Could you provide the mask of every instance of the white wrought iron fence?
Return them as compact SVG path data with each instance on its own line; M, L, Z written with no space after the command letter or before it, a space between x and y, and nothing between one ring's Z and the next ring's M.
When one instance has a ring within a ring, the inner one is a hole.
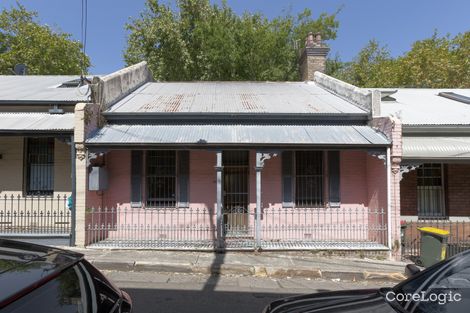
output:
M351 208L266 208L262 210L259 226L256 222L255 208L223 210L221 218L217 219L217 213L214 209L202 208L166 208L150 209L123 207L115 208L92 208L88 210L86 218L87 245L99 247L177 249L199 250L228 249L362 249L385 249L387 235L386 214L383 209L375 210L363 207ZM219 219L221 225L216 225ZM219 234L218 229L222 230Z
M5 236L47 234L61 234L66 235L70 234L71 211L67 206L68 195L47 196L33 195L35 196L7 195L0 195L0 234Z

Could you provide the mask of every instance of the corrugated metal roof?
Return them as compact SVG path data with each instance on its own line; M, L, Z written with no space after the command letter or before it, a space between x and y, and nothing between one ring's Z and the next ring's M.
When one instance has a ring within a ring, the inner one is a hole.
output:
M398 91L389 96L396 99L396 101L381 101L381 114L385 116L392 114L400 116L404 125L470 125L470 105L443 97L437 95L441 92L453 92L465 96L470 97L470 89L405 89L393 89Z
M470 137L438 137L410 136L403 136L403 157L407 159L441 159L445 160L458 159L470 159Z
M255 144L300 145L344 145L355 146L380 145L384 146L389 144L388 140L379 132L367 126L293 125L167 125L116 125L110 124L101 129L91 138L86 141L90 144L117 145L150 144L202 145L233 144Z
M32 102L37 101L46 102L44 101L57 102L74 102L87 101L89 95L82 95L86 90L86 86L79 90L75 87L69 88L57 88L60 84L79 78L79 76L52 76L26 75L12 76L8 75L4 76L0 76L0 102L19 101Z
M59 114L39 113L0 113L0 132L43 131L71 131L74 127L74 114L72 113Z
M170 112L191 113L290 113L313 114L358 113L366 114L365 111L318 86L313 82L148 82L110 108L108 113L166 113Z

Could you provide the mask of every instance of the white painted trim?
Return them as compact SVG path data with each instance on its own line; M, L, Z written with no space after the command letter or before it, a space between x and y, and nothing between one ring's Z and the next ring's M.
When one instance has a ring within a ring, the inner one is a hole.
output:
M440 222L440 221L444 222L448 221L455 222L470 222L470 216L448 216L450 217L441 219L436 219L436 222ZM415 222L419 221L419 220L417 215L401 215L401 220L407 222Z
M391 207L391 165L390 148L388 147L386 152L386 156L387 186L387 241L388 247L391 251L392 249L392 233L391 220L392 222L391 215L392 212Z

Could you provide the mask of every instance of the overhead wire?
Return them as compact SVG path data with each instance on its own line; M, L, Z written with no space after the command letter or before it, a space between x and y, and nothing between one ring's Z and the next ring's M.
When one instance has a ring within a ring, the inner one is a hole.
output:
M78 92L83 95L89 94L89 85L92 82L86 77L85 73L86 69L85 70L86 56L87 35L88 15L88 9L87 0L81 0L81 34L82 54L80 60L81 75L80 76L80 82L78 86ZM84 94L80 91L80 87L84 86L84 84L88 86L87 90Z

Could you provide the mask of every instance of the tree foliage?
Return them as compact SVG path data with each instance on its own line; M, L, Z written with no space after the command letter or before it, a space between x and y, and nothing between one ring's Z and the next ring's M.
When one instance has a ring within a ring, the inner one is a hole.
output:
M166 81L189 80L298 80L300 76L298 68L298 50L295 46L303 44L306 35L309 31L320 32L324 39L335 39L338 26L336 15L321 14L317 19L312 19L312 12L307 9L296 16L290 15L269 19L259 13L252 14L247 12L239 16L224 2L220 5L211 5L209 0L175 0L174 5L162 3L157 0L148 0L145 8L139 18L131 20L127 27L129 32L127 49L123 55L127 64L133 64L143 60L147 61L155 79Z
M404 87L427 88L470 88L470 31L452 38L448 36L440 37L435 33L432 37L415 42L409 51L397 58L392 58L387 48L379 45L377 41L372 40L366 47L362 49L353 61L347 64L336 61L336 66L330 74L360 87Z
M25 7L18 3L17 8L3 9L0 13L0 74L13 74L13 69L16 64L25 64L28 68L28 74L41 74L45 75L60 74L80 74L82 70L82 61L85 71L90 65L90 61L88 57L83 55L81 51L81 44L77 41L72 40L70 34L54 31L49 26L39 24L37 12L31 11L27 11Z

